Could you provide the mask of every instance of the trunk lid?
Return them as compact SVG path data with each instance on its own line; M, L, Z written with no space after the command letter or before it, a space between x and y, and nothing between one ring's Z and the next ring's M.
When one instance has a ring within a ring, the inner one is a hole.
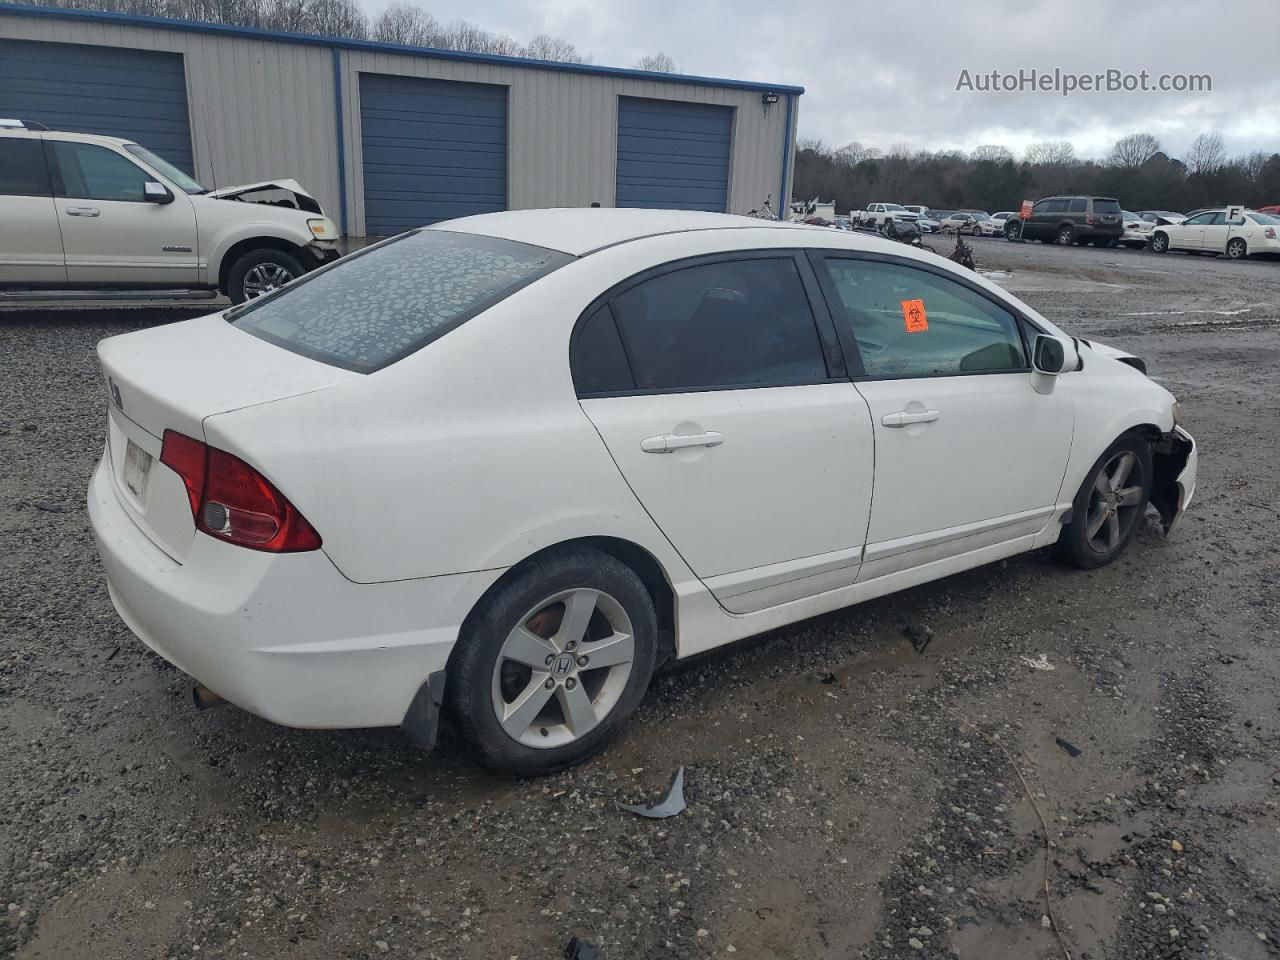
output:
M176 473L160 462L163 432L169 428L204 442L203 420L209 416L333 387L360 375L291 353L229 325L219 313L205 317L105 339L98 347L108 413L108 451L117 498L142 531L163 551L181 563L190 549L195 530L185 486Z

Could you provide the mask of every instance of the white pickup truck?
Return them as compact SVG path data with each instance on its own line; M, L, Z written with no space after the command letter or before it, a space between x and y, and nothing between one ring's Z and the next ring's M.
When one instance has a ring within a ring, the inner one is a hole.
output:
M896 203L876 202L868 205L865 210L856 211L855 215L859 224L865 226L872 226L882 229L886 221L891 219L916 221L919 216Z
M208 299L222 292L237 304L260 295L338 257L338 228L296 181L284 179L209 191L178 168L135 143L118 138L48 130L16 121L0 121L0 301L99 299Z

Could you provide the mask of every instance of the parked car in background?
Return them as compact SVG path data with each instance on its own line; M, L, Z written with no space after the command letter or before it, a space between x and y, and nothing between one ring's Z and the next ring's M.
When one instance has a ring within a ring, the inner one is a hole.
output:
M1257 208L1257 212L1275 216L1280 216L1280 205L1268 205Z
M928 233L937 232L939 228L939 223L938 219L934 217L928 208L922 205L904 205L904 209L917 215L917 225L922 233Z
M1154 224L1158 225L1162 223L1170 223L1174 224L1183 222L1187 219L1186 215L1172 211L1154 210L1148 210L1144 211L1138 211L1137 215L1143 219Z
M313 728L398 727L429 748L444 709L483 764L516 775L549 774L603 750L636 708L660 663L1043 546L1084 570L1112 563L1135 538L1149 502L1172 528L1193 496L1198 458L1173 397L1132 354L1071 337L997 285L935 255L877 237L714 214L659 210L561 209L495 213L442 223L373 245L238 309L107 338L98 346L108 439L88 492L88 513L115 607L142 642L195 678L206 704L220 697L279 724Z
M877 202L868 205L862 223L882 228L888 219L912 220L918 219L918 215L895 203Z
M1146 219L1138 214L1122 210L1122 225L1123 229L1120 242L1124 246L1135 249L1142 249L1148 244L1150 237L1156 226L1156 221Z
M1018 217L1017 212L1003 211L994 214L985 220L978 221L976 234L984 236L1000 236L1004 234L1007 222L1011 219L1016 221Z
M1031 217L1023 223L1023 238L1065 245L1090 243L1097 246L1114 246L1121 239L1123 229L1120 204L1113 198L1082 196L1059 196L1040 199L1033 205Z
M236 304L271 291L338 257L338 229L300 185L288 179L210 190L167 161L134 142L120 138L28 128L12 122L0 127L0 290L40 299L92 292L102 295L210 297L221 291Z
M1280 253L1280 217L1250 210L1229 221L1224 208L1200 213L1179 224L1168 224L1155 228L1151 238L1151 250L1157 253L1164 253L1170 250L1222 254L1231 259L1241 259L1250 255Z
M976 233L978 220L976 214L965 212L954 212L941 220L939 228L942 232Z

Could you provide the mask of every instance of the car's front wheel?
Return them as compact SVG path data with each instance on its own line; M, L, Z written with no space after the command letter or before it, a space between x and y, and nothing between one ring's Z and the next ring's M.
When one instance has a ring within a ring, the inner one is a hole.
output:
M1137 433L1128 433L1118 439L1101 456L1087 475L1072 504L1071 521L1064 526L1056 546L1060 558L1083 569L1091 569L1108 564L1121 554L1136 532L1149 500L1152 481L1152 454L1150 444Z
M1167 234L1160 232L1154 233L1150 242L1150 247L1153 252L1160 254L1168 253L1169 247L1169 240Z
M657 649L656 617L652 599L640 578L618 559L592 548L580 548L535 559L484 597L467 619L450 665L446 697L460 730L484 765L495 771L523 776L543 775L577 764L603 749L642 700L653 673Z
M233 264L227 276L226 294L235 305L263 295L302 275L305 271L298 259L283 251L270 248L260 248L245 253Z

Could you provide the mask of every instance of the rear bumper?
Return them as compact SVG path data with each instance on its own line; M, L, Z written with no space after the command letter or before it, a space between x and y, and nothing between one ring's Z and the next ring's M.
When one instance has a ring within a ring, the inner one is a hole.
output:
M344 578L322 551L277 555L247 550L199 534L182 565L155 547L119 504L107 466L100 464L91 481L88 500L89 516L116 610L134 633L156 653L233 704L273 722L296 727L327 728L393 726L401 724L414 698L430 674L443 670L465 614L501 571L372 584L356 584Z

